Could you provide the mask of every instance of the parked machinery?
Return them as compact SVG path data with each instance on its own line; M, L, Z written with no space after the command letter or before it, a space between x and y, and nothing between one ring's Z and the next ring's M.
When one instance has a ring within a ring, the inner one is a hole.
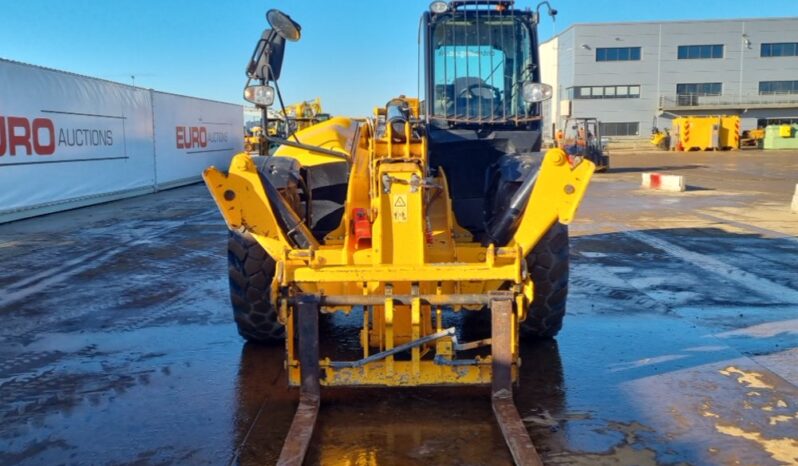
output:
M596 172L604 172L608 170L610 164L609 155L606 150L601 138L600 123L596 118L579 118L574 117L566 119L564 129L558 143L563 150L569 155L583 157L591 161L596 167Z
M289 384L300 387L300 403L278 464L301 464L318 414L321 386L411 386L491 384L494 414L517 464L541 464L512 400L512 385L518 380L520 335L545 338L556 335L562 324L568 280L568 223L572 220L595 167L585 156L553 149L541 154L541 102L551 97L551 87L540 83L537 49L538 11L514 9L512 0L434 2L421 19L426 101L400 96L379 107L369 119L336 117L302 130L285 139L266 136L279 147L272 156L235 155L227 174L212 167L203 176L230 230L229 253L231 298L238 330L248 341L285 343ZM263 33L250 62L245 98L265 109L275 103L285 42L300 39L300 26L285 14L272 9L266 14L271 27ZM360 360L336 360L320 354L319 335L319 313L362 313ZM489 339L459 342L452 327L444 327L444 315L452 311L486 315Z
M262 128L259 126L254 126L249 129L245 135L244 142L244 150L247 152L257 152L260 145L261 139Z
M674 119L671 134L674 139L674 147L676 151L707 150L732 150L740 148L740 116L734 115L730 116L692 116L678 117Z
M761 148L763 144L763 140L765 139L766 129L764 128L755 128L757 129L745 130L743 131L740 140L740 148Z
M312 100L304 101L293 104L287 105L284 111L280 113L287 123L290 133L307 128L318 123L329 119L330 115L322 112L322 105L319 97Z
M662 151L666 151L670 150L671 142L671 138L668 129L661 130L657 127L653 127L650 139L650 143L652 144Z

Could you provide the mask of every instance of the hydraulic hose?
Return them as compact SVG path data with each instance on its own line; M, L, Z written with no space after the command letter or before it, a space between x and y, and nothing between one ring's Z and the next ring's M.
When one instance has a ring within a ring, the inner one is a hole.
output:
M483 242L486 246L491 243L502 248L507 245L515 232L517 224L527 205L531 193L539 174L539 169L526 178L511 199L509 206L502 212L496 221L491 222L488 228L487 235Z
M271 205L276 218L279 225L286 237L291 243L293 247L298 248L306 249L316 242L301 218L297 214L286 202L268 178L261 175L265 193Z

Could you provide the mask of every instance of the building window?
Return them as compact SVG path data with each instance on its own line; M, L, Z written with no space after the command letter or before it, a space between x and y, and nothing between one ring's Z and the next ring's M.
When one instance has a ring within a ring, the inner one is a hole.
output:
M720 96L722 93L722 83L682 83L677 85L677 105L682 106L694 106L699 104L699 97L704 96Z
M798 94L798 81L761 81L759 84L759 94L762 95L787 94Z
M761 43L761 57L781 57L798 56L798 43Z
M627 98L640 98L640 85L609 85L607 86L580 86L567 89L569 98L576 99L604 99Z
M617 48L596 48L596 61L602 62L605 61L639 61L641 58L641 47L621 47Z
M763 128L770 125L789 125L798 124L798 118L765 118L757 120L757 128Z
M716 44L714 45L687 45L678 47L678 59L708 59L723 58L724 50L724 46L721 44Z
M677 95L715 96L718 96L722 94L722 83L682 83L677 85Z
M639 122L624 122L608 123L602 122L600 125L600 131L602 136L639 136Z

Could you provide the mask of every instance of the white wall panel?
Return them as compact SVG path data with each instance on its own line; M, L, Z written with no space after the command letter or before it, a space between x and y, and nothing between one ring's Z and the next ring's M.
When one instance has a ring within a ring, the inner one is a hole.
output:
M241 106L153 91L153 105L156 164L156 182L159 187L174 185L198 180L203 170L211 165L226 169L232 156L243 150L243 110Z
M83 76L0 59L0 223L13 220L136 195L199 180L203 169L210 165L226 168L232 155L243 150L243 106L163 93Z
M94 199L151 189L154 183L154 162L152 142L152 117L149 91L109 82L22 64L0 60L0 169L0 221L63 209Z

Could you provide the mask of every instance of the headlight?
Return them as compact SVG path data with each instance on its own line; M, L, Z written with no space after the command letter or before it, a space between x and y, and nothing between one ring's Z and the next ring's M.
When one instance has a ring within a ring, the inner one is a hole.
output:
M265 85L257 85L255 86L247 86L244 90L244 99L249 102L253 103L257 105L267 107L273 104L275 95L275 91L272 87Z
M540 102L551 99L553 94L553 90L551 86L543 83L525 82L522 88L522 96L524 100L529 103Z
M432 13L439 14L446 12L449 8L449 5L444 1L435 1L431 3L429 8Z

